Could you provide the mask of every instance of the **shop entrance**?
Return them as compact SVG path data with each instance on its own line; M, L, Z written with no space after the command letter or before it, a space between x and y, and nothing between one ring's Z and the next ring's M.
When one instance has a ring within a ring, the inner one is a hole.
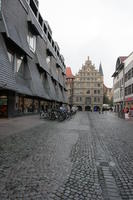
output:
M77 106L79 111L82 111L82 106Z
M8 117L8 102L7 104L8 100L7 96L0 96L0 117Z
M85 111L91 111L91 107L89 106L85 106Z

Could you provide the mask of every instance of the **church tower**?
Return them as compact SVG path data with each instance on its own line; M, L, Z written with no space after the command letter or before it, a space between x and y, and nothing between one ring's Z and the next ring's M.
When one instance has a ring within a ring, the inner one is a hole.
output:
M102 65L100 61L99 70L99 72L101 76L104 76L103 73Z

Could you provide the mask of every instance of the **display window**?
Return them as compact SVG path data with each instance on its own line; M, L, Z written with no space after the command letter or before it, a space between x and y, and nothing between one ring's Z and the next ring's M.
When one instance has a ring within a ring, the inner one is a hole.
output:
M8 96L0 96L0 117L7 117L8 109L8 105L7 100L8 102L7 97Z
M38 100L34 100L34 104L33 109L35 113L38 113L39 109L39 101Z
M25 98L24 99L24 113L32 113L33 111L33 99Z

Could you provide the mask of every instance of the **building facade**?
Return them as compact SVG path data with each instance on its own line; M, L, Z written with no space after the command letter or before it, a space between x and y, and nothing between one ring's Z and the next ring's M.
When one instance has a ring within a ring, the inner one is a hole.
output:
M73 104L79 108L79 110L87 111L92 110L97 110L102 107L103 103L103 73L101 63L99 69L100 70L96 70L94 66L91 62L89 58L89 56L87 60L85 63L79 71L77 75L75 75L73 90Z
M113 78L113 98L114 108L115 112L119 112L124 108L125 100L125 88L124 73L125 75L124 61L126 60L127 56L121 56L117 58L116 64L115 71L112 76Z
M66 68L65 70L64 57L60 53L60 49L57 43L53 40L52 35L52 31L47 21L43 20L38 7L39 2L36 0L0 0L0 116L10 117L15 116L26 114L39 112L40 108L41 107L46 105L50 106L54 104L65 103L67 102L66 96L65 75Z
M124 62L124 66L125 80L125 85L124 83L125 89L125 107L127 107L131 110L133 110L133 53L131 53Z
M109 100L111 101L113 97L113 88L108 88L107 86L103 85L103 92L104 94L108 99Z
M74 75L73 75L70 67L66 67L66 82L67 96L67 101L70 106L74 105L73 104L73 93L74 79Z

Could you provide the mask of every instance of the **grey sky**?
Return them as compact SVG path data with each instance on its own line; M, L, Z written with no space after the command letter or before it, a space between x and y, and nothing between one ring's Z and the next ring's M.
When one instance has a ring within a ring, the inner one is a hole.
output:
M132 52L133 30L132 22L133 18L133 0L55 0L57 1L51 0L46 1L42 0L39 0L40 4L40 11L44 19L48 21L53 33L53 39L58 42L60 49L61 54L65 57L65 62L66 66L70 66L74 74L79 70L84 63L88 56L89 56L92 61L98 69L100 61L101 61L103 67L104 77L105 84L110 87L112 86L112 80L111 76L115 69L115 65L117 57L120 56L128 55Z

